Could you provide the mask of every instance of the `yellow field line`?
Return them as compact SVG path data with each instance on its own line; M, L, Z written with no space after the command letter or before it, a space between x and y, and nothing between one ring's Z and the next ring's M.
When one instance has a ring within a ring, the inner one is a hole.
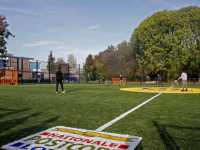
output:
M80 135L89 137L93 137L97 136L95 137L100 137L108 139L116 140L121 141L131 142L131 138L126 138L114 136L112 136L104 134L92 132L83 132L69 129L57 128L56 131L67 132Z

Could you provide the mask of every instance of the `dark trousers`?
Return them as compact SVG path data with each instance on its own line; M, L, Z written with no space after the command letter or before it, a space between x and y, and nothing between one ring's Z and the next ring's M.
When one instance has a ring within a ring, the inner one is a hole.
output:
M58 85L61 84L61 88L63 92L63 84L62 80L56 80L56 92L58 92Z
M159 84L159 86L164 84L161 83L161 80L158 80Z

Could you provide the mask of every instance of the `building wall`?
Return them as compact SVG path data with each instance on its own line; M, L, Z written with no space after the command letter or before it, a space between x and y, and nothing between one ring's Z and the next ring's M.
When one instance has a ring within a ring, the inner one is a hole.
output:
M34 75L33 77L33 72L36 72L36 66L37 66L36 64L37 62L35 60L27 59L23 59L23 67L22 64L22 60L20 57L18 60L19 60L18 63L18 74L20 75L22 71L22 66L23 68L23 79L26 79L24 80L28 79L31 80L29 79L33 79ZM17 70L17 63L17 58L9 58L10 60L10 65L6 67L3 68L6 70ZM40 67L40 61L38 61L38 71L37 69L38 72L42 71L40 69L41 65ZM31 63L31 67L30 65ZM35 77L34 79L36 79Z
M46 69L41 69L41 74L44 74L44 79L49 79L49 71ZM53 79L51 78L56 77L56 74L54 73L50 73L50 79Z
M44 79L48 79L49 77L49 73L47 69L41 69L41 62L39 61L36 61L32 59L23 59L23 77L24 80L29 79L29 80L34 79L36 79L37 76L36 73L37 70L38 74L39 75L44 74ZM17 70L17 58L7 58L10 59L10 64L9 66L4 68L4 69L11 70ZM74 69L70 69L70 77L76 77L78 82L79 80L79 68L72 68ZM66 64L56 64L56 65L61 67L61 70L63 73L64 74L68 73L68 63L64 63ZM20 58L19 57L18 66L18 71L19 77L22 71L22 59ZM51 81L53 77L56 77L56 75L52 73L50 75ZM38 62L38 69L36 70L36 64ZM80 72L82 72L83 72L83 68L80 68ZM80 73L80 77L81 77L81 73ZM32 74L34 74L35 72L35 75Z

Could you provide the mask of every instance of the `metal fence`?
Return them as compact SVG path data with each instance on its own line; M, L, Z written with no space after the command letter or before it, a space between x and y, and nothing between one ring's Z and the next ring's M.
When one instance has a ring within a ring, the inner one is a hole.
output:
M159 85L158 80L157 78L127 78L127 85ZM178 80L176 84L175 81L176 80L169 78L162 78L162 79L161 83L165 85L181 85L182 80ZM198 78L188 78L187 83L187 85L200 85L200 79Z
M18 71L18 84L37 84L38 82L38 77L40 74L40 84L49 84L56 83L56 75L57 67L60 66L63 73L64 83L69 84L101 84L101 79L99 78L90 78L88 77L88 73L81 68L80 69L80 64L75 64L71 66L68 65L68 63L49 63L45 61L41 61L35 60L32 58L21 57L9 56L11 57L4 58L0 58L0 69L10 70L14 70ZM157 85L159 84L157 78L126 78L126 85ZM198 78L189 78L188 81L188 85L200 85L200 79ZM162 78L162 84L167 85L172 85L174 84L174 80L169 78ZM109 84L112 84L112 78L106 78L106 82ZM181 80L180 80L176 83L181 86ZM0 75L0 81L2 77L3 78L1 74Z
M157 78L147 78L149 79L145 78L126 78L126 85L145 85L143 86L148 85L159 85L159 83ZM84 80L79 83L81 84L101 84L101 78L88 78L84 79ZM191 86L200 85L200 79L198 78L189 78L187 81L187 85ZM168 78L163 78L161 83L164 85L175 85L175 80ZM106 78L106 82L109 84L110 84L114 83L112 82L112 78ZM181 85L182 80L178 80L176 85ZM72 83L76 83L78 82L74 82Z
M67 83L76 82L80 83L81 79L80 77L80 73L81 69L79 64L74 64L72 68L68 63L49 63L45 61L41 61L35 60L32 58L23 57L9 56L10 57L0 58L0 69L9 70L14 70L18 72L18 84L37 84L38 82L38 76L40 79L40 84L47 84L56 83L56 72L58 67L60 66L63 74L63 78L66 84ZM0 80L3 79L3 75L0 74Z

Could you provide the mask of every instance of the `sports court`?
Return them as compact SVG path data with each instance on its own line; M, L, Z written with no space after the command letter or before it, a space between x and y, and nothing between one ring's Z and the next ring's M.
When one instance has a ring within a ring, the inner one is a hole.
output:
M42 131L57 126L63 126L73 128L112 133L126 135L132 135L142 137L142 141L137 149L142 149L146 150L153 149L198 149L200 145L200 141L199 136L200 132L199 115L200 117L199 106L199 93L188 94L166 93L158 94L160 93L144 92L137 91L133 92L120 90L134 88L138 89L147 88L160 88L157 86L151 86L127 85L122 87L114 85L106 86L101 86L97 84L65 84L64 86L66 93L55 93L55 85L43 84L39 86L33 85L8 85L0 86L0 103L1 101L0 114L1 117L0 122L1 127L0 130L0 145L4 145ZM199 86L190 86L189 89L199 90ZM174 86L178 89L182 86ZM169 88L172 86L165 86L165 88Z

